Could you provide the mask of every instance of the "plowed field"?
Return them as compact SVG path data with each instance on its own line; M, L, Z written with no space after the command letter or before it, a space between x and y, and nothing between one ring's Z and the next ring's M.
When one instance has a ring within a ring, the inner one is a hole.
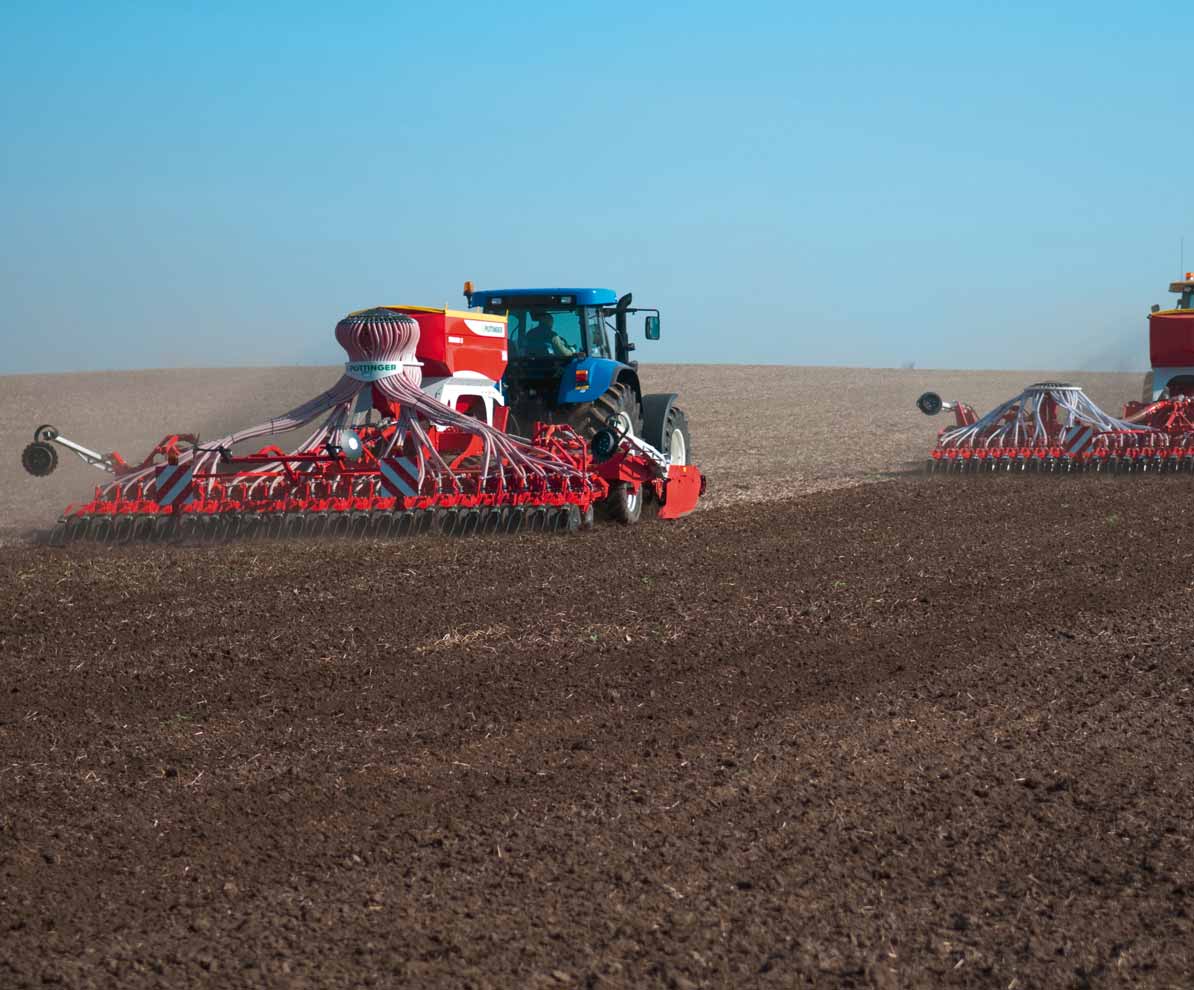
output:
M180 548L7 548L0 557L0 987L216 987L1086 987L1194 985L1194 657L1194 515L1187 478L897 480L770 502L728 500L678 522L560 537ZM742 455L705 441L710 458Z

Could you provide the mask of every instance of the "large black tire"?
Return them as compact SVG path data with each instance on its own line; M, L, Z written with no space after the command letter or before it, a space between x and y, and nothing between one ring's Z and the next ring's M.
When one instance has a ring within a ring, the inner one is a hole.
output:
M1144 376L1142 384L1142 399L1144 403L1149 404L1153 403L1153 394L1154 372L1150 370Z
M642 408L634 390L628 383L615 383L602 395L592 403L579 407L573 415L571 423L580 435L588 440L599 430L608 426L611 419L619 420L619 430L628 429L635 437L641 437L643 428ZM633 525L641 519L644 494L641 488L637 495L629 484L617 483L611 486L609 495L602 505L604 515L613 521L626 525Z
M577 407L570 418L572 427L586 439L591 439L598 430L607 426L612 416L623 420L623 427L628 426L635 437L641 437L643 428L643 415L639 400L632 386L626 383L614 383L607 391L593 402Z
M673 405L669 410L663 427L661 452L670 459L672 464L683 465L693 464L692 445L687 416L680 408Z

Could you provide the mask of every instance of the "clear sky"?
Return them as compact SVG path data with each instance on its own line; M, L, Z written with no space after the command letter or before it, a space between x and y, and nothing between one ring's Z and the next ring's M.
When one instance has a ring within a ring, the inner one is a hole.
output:
M639 347L642 360L1001 368L1137 368L1146 366L1145 312L1180 272L1179 238L1194 269L1194 154L1189 29L1179 7L1154 3L769 3L595 3L309 4L5 4L0 16L0 372L198 365L324 363L342 360L331 330L344 311L387 302L461 306L460 286L595 285L633 291L637 302L663 309L663 341Z

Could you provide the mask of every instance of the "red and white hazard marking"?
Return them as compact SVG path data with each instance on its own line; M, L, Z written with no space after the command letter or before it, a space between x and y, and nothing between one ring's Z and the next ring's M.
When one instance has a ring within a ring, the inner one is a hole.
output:
M193 500L194 494L192 465L167 464L158 466L155 473L158 506L182 506Z
M397 457L388 457L380 460L380 478L382 487L391 497L415 497L419 494L425 475L423 458Z
M1084 424L1078 424L1063 432L1063 447L1070 455L1078 455L1086 451L1093 442L1097 432L1093 426Z

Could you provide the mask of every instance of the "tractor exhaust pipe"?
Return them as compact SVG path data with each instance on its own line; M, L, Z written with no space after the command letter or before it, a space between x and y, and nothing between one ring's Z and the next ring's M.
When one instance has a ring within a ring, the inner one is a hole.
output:
M627 293L617 300L614 313L615 323L615 351L617 360L625 365L630 363L630 352L634 350L634 345L630 342L627 321L627 311L632 303L632 293Z

